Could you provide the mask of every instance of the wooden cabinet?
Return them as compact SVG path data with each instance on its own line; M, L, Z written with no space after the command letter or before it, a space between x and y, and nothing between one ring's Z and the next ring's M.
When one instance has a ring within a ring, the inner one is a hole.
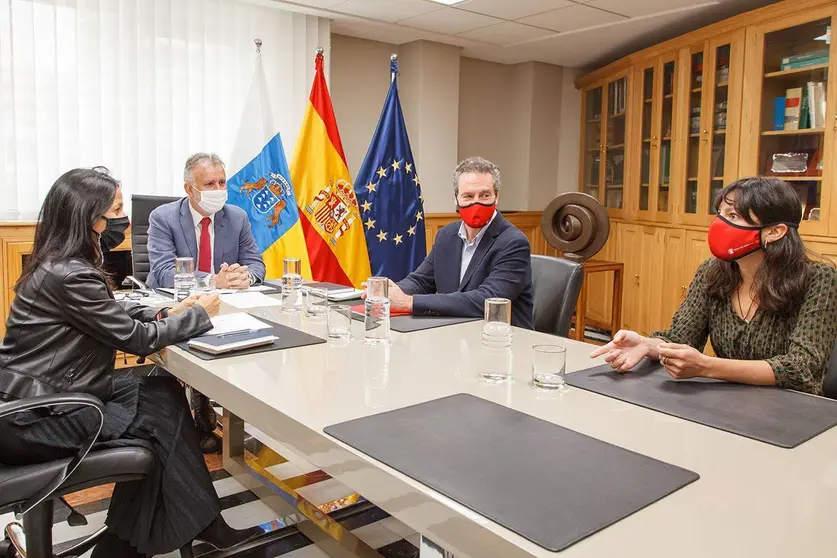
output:
M834 78L837 47L831 39L831 27L837 13L837 0L787 0L725 20L635 53L576 80L584 101L581 132L583 148L579 188L595 196L606 206L615 224L606 259L624 263L623 326L645 333L666 328L684 296L698 266L710 256L706 240L707 227L714 216L714 198L722 187L741 177L760 175L781 176L797 193L804 212L800 231L811 249L837 260L837 196L832 193L837 173L837 82ZM807 120L797 129L774 129L774 105L795 89L806 93ZM609 112L614 84L624 80L629 84L624 115ZM587 317L599 320L608 307L592 293L588 302ZM624 152L624 175L605 171L613 165L611 155ZM614 118L625 120L627 142L623 149ZM591 285L591 293L606 292L603 279L600 284ZM623 176L623 187L616 177Z

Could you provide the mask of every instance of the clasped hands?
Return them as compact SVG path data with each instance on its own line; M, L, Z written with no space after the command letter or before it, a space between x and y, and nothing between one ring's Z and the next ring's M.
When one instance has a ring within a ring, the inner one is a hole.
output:
M250 274L246 265L240 265L236 263L230 265L226 263L221 263L220 270L215 276L215 286L219 289L233 289L237 290L246 289L251 286Z
M668 373L675 379L684 379L696 377L707 377L711 357L688 345L664 342L646 338L633 331L620 330L614 337L611 342L595 350L590 356L594 358L604 355L604 359L616 372L623 373L629 371L641 362L645 357L658 359Z

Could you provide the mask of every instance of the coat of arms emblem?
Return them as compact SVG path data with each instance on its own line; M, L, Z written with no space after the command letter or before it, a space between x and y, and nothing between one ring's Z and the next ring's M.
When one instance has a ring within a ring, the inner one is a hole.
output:
M328 235L330 244L336 246L339 239L352 225L359 217L355 195L352 185L343 179L338 179L336 183L331 183L314 197L310 204L306 204L304 209L315 225Z
M268 215L267 219L269 228L281 225L280 214L287 206L287 200L291 200L292 192L290 184L281 174L271 172L269 181L264 177L253 183L245 183L241 188L240 192L250 198L255 208L261 213Z

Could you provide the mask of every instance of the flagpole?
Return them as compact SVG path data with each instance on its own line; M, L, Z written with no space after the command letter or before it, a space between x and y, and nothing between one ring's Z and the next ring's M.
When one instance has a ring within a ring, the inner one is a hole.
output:
M395 81L398 71L398 65L397 63L398 55L394 53L390 56L391 62L391 83Z

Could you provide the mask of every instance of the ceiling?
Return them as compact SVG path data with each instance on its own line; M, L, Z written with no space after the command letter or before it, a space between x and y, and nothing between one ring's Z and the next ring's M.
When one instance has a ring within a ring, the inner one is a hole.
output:
M465 56L508 64L535 61L588 69L602 65L636 50L739 13L772 3L778 0L466 0L449 7L430 0L273 0L287 9L331 18L333 33L398 44L424 39L461 46Z

